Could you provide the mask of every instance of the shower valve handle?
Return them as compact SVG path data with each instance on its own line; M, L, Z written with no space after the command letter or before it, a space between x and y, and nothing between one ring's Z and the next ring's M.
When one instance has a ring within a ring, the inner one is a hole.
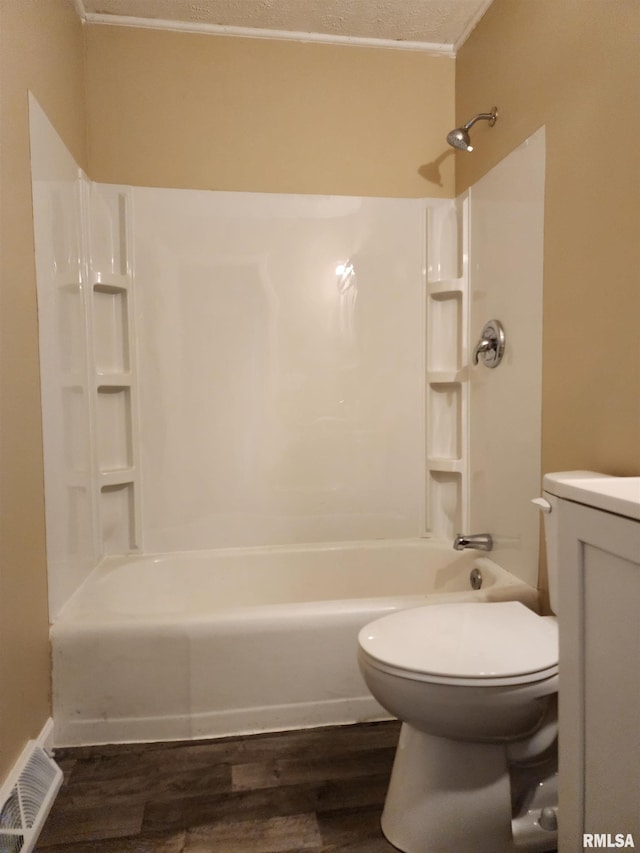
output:
M504 354L505 344L505 334L502 325L499 321L494 319L489 321L484 327L481 333L481 339L473 350L472 361L474 365L478 365L480 358L486 367L495 368L500 362Z

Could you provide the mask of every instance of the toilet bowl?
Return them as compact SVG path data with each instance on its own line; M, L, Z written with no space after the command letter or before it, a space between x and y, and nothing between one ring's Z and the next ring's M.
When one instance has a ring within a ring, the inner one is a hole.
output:
M406 853L509 853L516 850L543 851L556 849L555 827L556 784L555 739L557 732L558 646L556 617L538 615L519 602L433 604L393 613L365 626L359 634L358 660L367 685L378 702L403 723L381 825L387 840Z

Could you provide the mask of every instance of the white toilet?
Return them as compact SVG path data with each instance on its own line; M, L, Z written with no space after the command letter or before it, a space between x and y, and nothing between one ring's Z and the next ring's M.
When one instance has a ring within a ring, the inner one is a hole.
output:
M377 701L403 723L382 819L382 829L389 842L405 853L506 853L557 849L557 728L558 640L556 617L538 615L519 602L436 604L399 611L370 623L359 632L359 664L366 682ZM545 516L551 605L557 613L557 535L553 516ZM552 506L556 499L545 493L545 498Z

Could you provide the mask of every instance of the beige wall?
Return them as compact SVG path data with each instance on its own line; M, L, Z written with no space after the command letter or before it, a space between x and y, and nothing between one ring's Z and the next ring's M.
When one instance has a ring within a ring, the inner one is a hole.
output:
M588 468L613 474L640 475L640 241L638 233L640 194L640 69L637 40L640 29L640 4L635 0L496 0L457 57L456 115L458 124L497 104L500 118L493 130L481 122L474 130L475 149L472 155L460 154L457 161L457 192L463 191L541 125L546 125L547 151L544 274L543 413L543 471Z
M0 577L0 782L12 765L28 738L37 736L50 714L49 698L50 688L42 460L35 277L29 156L28 89L34 92L79 162L85 163L82 29L70 0L0 0L0 196L1 200L0 313L0 480L1 486Z
M414 197L449 197L453 195L454 157L444 140L454 116L455 63L452 59L394 50L247 39L94 25L87 27L88 142L91 178L99 181L139 185L231 190Z

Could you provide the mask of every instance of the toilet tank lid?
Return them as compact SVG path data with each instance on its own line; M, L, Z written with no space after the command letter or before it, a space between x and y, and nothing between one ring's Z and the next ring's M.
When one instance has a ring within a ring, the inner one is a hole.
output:
M640 520L640 477L617 477L595 472L578 470L545 474L543 480L543 490L562 499L569 500L636 520Z
M495 603L462 603L429 605L399 611L374 621L360 631L359 642L365 653L387 665L414 672L448 677L488 679L503 678L548 670L558 664L558 644L557 621L537 615L519 602L499 602Z

